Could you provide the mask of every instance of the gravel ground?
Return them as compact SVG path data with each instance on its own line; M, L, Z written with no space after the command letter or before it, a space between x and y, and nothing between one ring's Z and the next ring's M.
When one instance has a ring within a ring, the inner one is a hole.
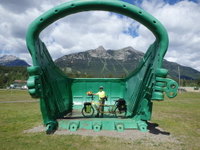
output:
M179 142L174 136L170 135L170 133L165 131L160 128L159 128L157 124L149 123L148 128L149 129L148 132L143 132L136 130L124 130L124 132L111 131L107 131L103 130L98 132L94 132L93 130L78 130L74 132L66 130L58 130L53 134L58 135L73 135L90 136L96 137L98 136L111 137L129 140L133 141L134 140L145 139L150 140L156 142L166 142L179 143ZM35 127L31 129L23 131L25 132L23 133L30 133L45 132L45 127L41 126Z

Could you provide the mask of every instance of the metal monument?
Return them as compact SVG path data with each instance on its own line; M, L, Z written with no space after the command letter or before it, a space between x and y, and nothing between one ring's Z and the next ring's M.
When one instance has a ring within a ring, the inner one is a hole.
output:
M126 129L138 129L142 131L147 131L147 121L151 119L153 100L159 101L164 100L164 93L171 99L177 95L178 84L174 81L168 78L167 79L168 70L162 68L163 59L168 47L168 35L166 30L160 22L155 18L142 9L128 3L118 0L74 0L55 7L46 12L34 20L29 26L26 37L27 46L32 58L33 65L28 68L29 78L27 82L28 90L31 96L40 99L40 106L44 123L47 128L46 133L52 133L57 129L75 131L79 129L88 129L96 131L105 130L112 130L123 131ZM149 47L143 58L135 70L125 78L69 78L55 65L45 45L39 37L41 31L57 20L72 14L87 11L93 11L96 10L100 10L118 13L129 17L139 22L148 28L154 35L156 39ZM103 86L105 89L108 96L107 100L104 105L104 109L105 113L103 118L95 118L94 113L96 110L93 104L94 101L98 101L98 98L92 94L92 91L97 91L98 86ZM72 117L68 115L72 113Z

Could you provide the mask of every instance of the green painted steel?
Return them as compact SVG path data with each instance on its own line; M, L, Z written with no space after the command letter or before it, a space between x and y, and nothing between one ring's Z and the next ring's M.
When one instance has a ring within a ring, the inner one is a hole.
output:
M78 129L83 129L92 130L96 132L103 130L115 130L119 132L123 132L126 129L138 129L143 132L145 132L147 129L147 125L145 121L138 120L132 119L128 119L110 118L93 118L95 119L85 120L67 120L65 119L57 121L59 122L59 130L65 130L76 131L78 127Z
M117 0L74 0L55 7L46 12L34 20L30 25L27 32L26 39L28 49L32 57L33 64L34 65L28 68L29 78L27 83L30 95L36 98L40 98L40 105L44 123L47 127L47 133L50 133L57 129L58 126L68 130L75 131L80 128L91 129L95 131L99 131L103 129L108 130L113 130L122 131L128 128L136 128L142 131L147 131L147 125L144 121L151 119L152 107L152 100L164 100L164 93L171 98L175 97L177 93L178 85L176 82L170 79L166 78L168 71L162 68L163 59L168 47L168 38L167 31L159 21L142 9L128 3ZM125 78L118 78L78 79L72 79L63 74L55 65L44 43L40 40L39 36L40 32L52 23L59 19L72 14L84 11L91 11L93 10L101 10L115 12L129 17L139 22L145 26L155 35L156 39L149 47L146 53L135 71ZM75 109L81 109L85 101L90 101L90 97L86 95L87 91L97 92L98 88L100 85L105 87L105 90L109 97L106 104L113 105L115 100L122 98L126 99L127 107L126 120L121 120L117 118L101 119L95 120L94 118L87 120L78 120L74 121L67 119L59 123L58 119L68 114Z
M91 101L91 97L86 95L86 94L87 91L91 91L98 92L98 88L101 86L103 86L108 96L108 100L107 100L106 104L114 104L114 100L124 97L124 92L125 84L123 79L103 79L105 78L99 79L96 78L92 79L84 79L78 78L80 79L74 79L73 82L72 86L73 100L73 101L75 105L76 103L75 108L81 108L83 104L84 101ZM98 100L98 96L97 96L93 99L97 101Z

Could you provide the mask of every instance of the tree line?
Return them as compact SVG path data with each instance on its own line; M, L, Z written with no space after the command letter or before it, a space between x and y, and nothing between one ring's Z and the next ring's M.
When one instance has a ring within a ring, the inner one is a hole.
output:
M9 86L11 84L12 84L14 80L27 80L28 76L28 73L26 67L14 67L0 66L0 88L5 88Z

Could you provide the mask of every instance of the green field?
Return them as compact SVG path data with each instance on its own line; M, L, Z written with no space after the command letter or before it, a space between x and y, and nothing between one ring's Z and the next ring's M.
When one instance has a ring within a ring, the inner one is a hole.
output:
M0 102L3 101L20 101L29 100L33 100L29 94L27 94L27 91L23 90L14 90L16 89L8 90L10 89L6 90L2 89L1 91L0 89Z
M168 132L176 138L178 142L173 143L169 141L161 142L156 142L145 138L141 140L127 140L116 138L101 137L97 137L74 135L47 135L44 133L24 133L23 131L34 127L40 125L42 121L39 109L39 103L35 102L31 103L0 103L0 149L3 150L28 150L26 149L35 150L46 149L51 150L55 149L70 150L102 150L100 149L109 150L114 150L119 149L124 150L128 149L155 150L169 149L178 150L199 150L200 148L200 93L183 93L178 95L175 99L167 99L162 102L154 102L152 122L158 123L161 128ZM20 91L0 90L0 101L10 101L31 100L30 96L24 91Z

